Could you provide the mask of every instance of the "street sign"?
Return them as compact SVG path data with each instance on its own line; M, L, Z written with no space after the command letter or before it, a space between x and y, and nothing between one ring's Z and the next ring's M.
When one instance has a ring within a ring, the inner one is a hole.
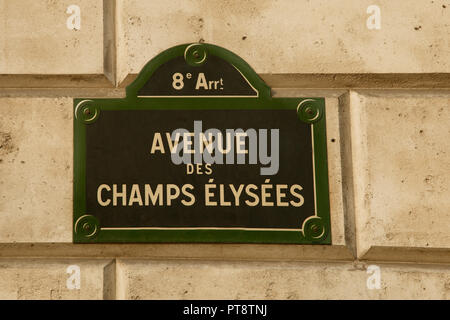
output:
M130 242L195 242L331 244L325 116L325 102L323 98L272 98L270 89L242 59L225 49L209 44L187 44L168 49L147 63L134 82L127 87L125 99L74 99L74 242L85 243Z

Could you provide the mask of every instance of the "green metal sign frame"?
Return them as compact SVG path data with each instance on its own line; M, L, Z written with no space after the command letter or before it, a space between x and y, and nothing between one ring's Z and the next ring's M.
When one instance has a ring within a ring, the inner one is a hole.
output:
M123 243L156 242L263 243L331 244L330 214L327 157L327 145L325 115L325 99L320 97L300 98L272 98L270 89L244 60L227 50L211 44L184 44L166 50L147 63L134 81L126 89L126 97L122 99L90 99L74 98L74 160L73 243ZM175 110L180 108L189 110L200 109L236 110L243 109L257 110L266 109L297 109L298 120L310 124L313 134L313 163L315 191L315 209L298 230L272 231L234 228L218 229L198 229L192 228L168 230L164 228L160 229L122 229L114 230L104 228L94 212L86 212L86 183L88 178L86 174L86 128L95 122L104 111L125 110L157 110L168 109ZM223 59L235 67L258 93L256 97L211 97L207 96L195 97L138 97L138 92L147 82L155 71L163 64L177 57L184 57L187 63L194 65L201 62L204 53Z

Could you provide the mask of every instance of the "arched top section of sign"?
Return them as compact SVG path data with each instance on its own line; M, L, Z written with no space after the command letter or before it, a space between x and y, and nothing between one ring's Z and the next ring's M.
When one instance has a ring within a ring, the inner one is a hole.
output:
M238 56L231 52L218 46L202 43L193 43L176 46L164 51L148 62L143 68L136 79L126 88L127 98L131 99L142 98L202 98L207 97L234 98L270 98L270 89L246 62Z

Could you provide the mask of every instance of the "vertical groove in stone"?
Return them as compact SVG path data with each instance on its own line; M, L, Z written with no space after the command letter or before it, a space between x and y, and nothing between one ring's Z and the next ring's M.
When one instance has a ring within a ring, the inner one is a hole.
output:
M103 46L104 68L104 74L110 82L111 81L116 86L117 71L116 64L117 60L116 43L116 0L103 0Z
M127 295L126 272L124 269L124 265L122 259L116 259L115 262L115 274L116 278L115 280L116 300L125 300L127 299Z
M352 136L351 123L350 92L347 93L339 97L339 117L341 157L342 165L342 192L344 212L345 234L345 240L350 250L355 257L357 256L356 235L355 212L354 186L352 152Z
M113 260L111 262L104 267L103 274L103 299L106 300L115 300L116 298L116 262L117 261Z

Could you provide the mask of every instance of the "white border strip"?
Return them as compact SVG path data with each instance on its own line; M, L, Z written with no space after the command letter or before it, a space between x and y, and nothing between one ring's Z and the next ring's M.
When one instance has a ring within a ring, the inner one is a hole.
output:
M299 229L288 229L266 228L244 228L240 227L236 228L236 227L231 228L223 227L105 227L100 230L231 230L254 231L294 231L298 233Z
M312 154L313 174L313 180L314 200L314 216L317 217L318 215L317 204L316 185L316 166L315 162L314 137L314 127L312 123L311 126L311 130L312 150Z
M139 98L257 98L258 96L259 95L253 96L248 96L232 95L222 96L212 95L208 96L204 95L200 96L171 96L167 95L169 96L136 96Z

